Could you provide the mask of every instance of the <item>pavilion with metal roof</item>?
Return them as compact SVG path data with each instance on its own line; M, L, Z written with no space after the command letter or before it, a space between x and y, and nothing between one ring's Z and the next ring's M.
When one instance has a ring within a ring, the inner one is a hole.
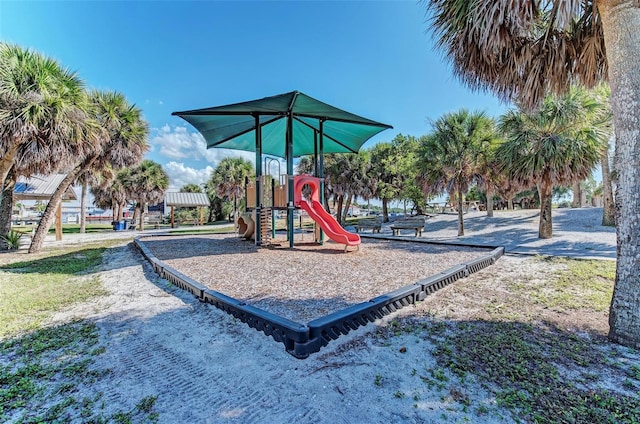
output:
M15 200L34 200L49 201L60 184L66 176L65 174L53 174L48 176L38 175L34 175L29 178L19 177L14 189L13 195ZM55 231L57 241L62 240L62 204L60 204L56 210ZM63 201L78 200L78 197L72 187L69 187L63 196Z
M165 205L171 208L170 217L171 228L174 228L174 207L199 207L200 211L199 225L203 225L204 221L204 207L209 206L210 203L206 193L195 193L173 192L165 192Z

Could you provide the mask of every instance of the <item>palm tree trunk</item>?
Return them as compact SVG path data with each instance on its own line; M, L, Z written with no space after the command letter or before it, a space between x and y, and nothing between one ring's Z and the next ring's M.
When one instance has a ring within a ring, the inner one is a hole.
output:
M384 198L382 200L382 205L383 221L385 222L389 222L388 207L388 199Z
M20 145L19 143L15 143L12 147L5 152L0 158L0 182L2 183L2 187L4 187L4 184L13 166L13 163Z
M12 168L4 182L4 185L2 190L0 202L0 234L7 234L11 229L11 216L13 204L13 192L16 182L16 175ZM0 249L4 250L8 247L4 240L0 239Z
M61 182L54 192L46 208L33 236L31 244L28 251L30 253L36 253L40 251L43 245L46 236L55 218L56 212L64 194L67 190L79 176L93 165L98 156L96 156L86 160L71 171Z
M349 209L351 206L352 199L352 195L350 192L347 196L347 199L344 207L343 216L342 222L346 222L347 217Z
M85 180L82 184L80 212L80 227L79 232L83 235L86 231L86 210L85 212L86 207L87 185L86 181Z
M509 197L507 200L507 210L514 210L513 197Z
M581 208L582 206L582 191L580 185L580 181L573 181L572 186L573 198L571 206L573 208Z
M118 220L122 220L124 216L124 203L118 203L116 206L117 221Z
M490 217L494 217L493 204L494 191L492 187L487 187L486 194L486 206L487 216Z
M214 206L213 202L210 201L208 217L208 221L206 222L210 223L214 221Z
M459 185L458 188L458 236L463 236L464 234L464 230L463 209L463 192L461 188L461 185Z
M613 194L608 152L608 151L601 156L601 163L603 190L603 211L602 226L615 226L615 211L613 199Z
M545 175L542 180L538 185L538 189L540 200L540 210L539 233L539 238L545 239L552 238L552 190L553 186L549 177Z
M343 207L344 197L343 195L339 195L338 197L337 195L338 204L336 208L336 218L341 225L342 223L342 217Z
M236 223L238 218L237 209L237 199L235 193L233 197L233 202L234 214L233 219L234 223ZM262 205L257 205L260 206Z
M76 169L68 174L62 181L55 191L48 203L37 227L28 251L30 253L38 253L42 248L45 238L55 219L56 211L62 200L63 195L66 191L76 179L79 173Z
M139 231L144 231L144 215L145 203L143 202L139 202L139 225L138 227Z
M640 157L636 151L639 137L638 126L640 119L640 91L638 84L640 77L640 29L640 10L637 6L637 0L616 1L602 0L596 3L601 16L608 62L608 75L611 88L611 105L616 136L615 159L617 174L617 187L615 201L617 244L617 266L615 283L609 318L610 329L609 337L616 342L640 349L640 260L640 252L640 204Z

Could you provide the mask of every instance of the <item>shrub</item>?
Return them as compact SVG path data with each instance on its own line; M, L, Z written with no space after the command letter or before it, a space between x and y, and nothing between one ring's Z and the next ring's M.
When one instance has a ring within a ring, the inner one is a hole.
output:
M24 234L24 233L18 231L10 230L7 234L0 236L1 239L6 243L7 249L11 250L19 248L20 240Z

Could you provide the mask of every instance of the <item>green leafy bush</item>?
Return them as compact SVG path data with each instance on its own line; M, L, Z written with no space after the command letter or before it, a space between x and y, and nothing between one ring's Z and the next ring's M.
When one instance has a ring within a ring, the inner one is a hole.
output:
M18 231L10 230L7 234L0 236L0 238L4 241L6 245L8 250L18 249L20 244L20 240L24 234L24 233Z

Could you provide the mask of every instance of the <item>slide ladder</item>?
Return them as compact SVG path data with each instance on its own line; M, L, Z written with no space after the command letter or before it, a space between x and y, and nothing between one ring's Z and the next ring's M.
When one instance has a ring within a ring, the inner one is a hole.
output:
M261 245L268 245L272 243L272 216L273 216L271 208L263 208L260 212L260 225Z

